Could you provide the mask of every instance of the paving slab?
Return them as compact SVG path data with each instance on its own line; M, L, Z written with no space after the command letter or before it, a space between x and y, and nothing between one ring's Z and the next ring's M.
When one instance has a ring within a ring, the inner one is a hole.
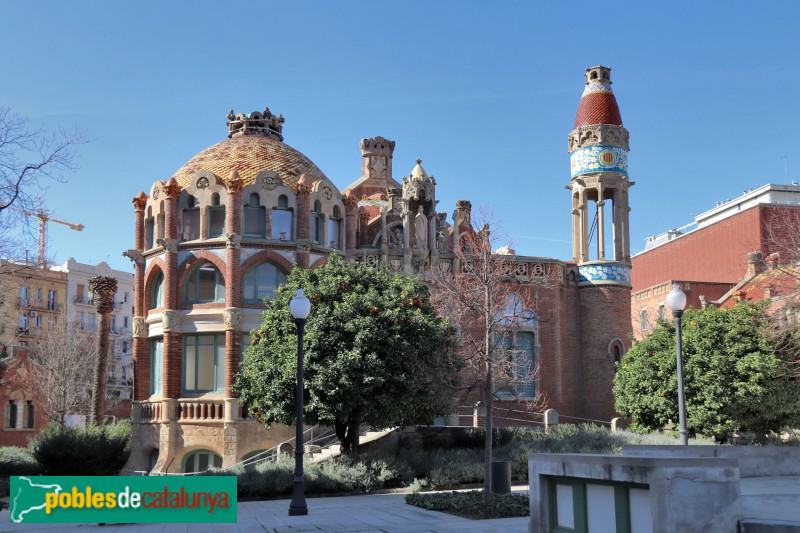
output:
M473 520L433 511L428 511L405 503L403 494L385 494L336 497L306 498L310 515L292 517L288 516L289 499L252 502L240 502L237 509L238 521L234 524L111 524L103 526L96 524L10 524L8 508L0 512L0 532L54 533L64 531L101 531L105 533L191 533L208 531L213 533L242 532L297 533L528 533L528 517L485 520Z

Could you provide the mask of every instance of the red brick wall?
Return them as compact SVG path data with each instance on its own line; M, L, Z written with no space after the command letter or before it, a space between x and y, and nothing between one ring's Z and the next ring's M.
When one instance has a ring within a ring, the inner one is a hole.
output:
M47 426L49 422L45 417L41 407L41 400L29 390L30 384L26 382L25 376L30 374L30 370L25 367L31 366L30 362L23 358L16 358L9 362L3 372L3 379L0 388L0 412L3 422L0 426L0 446L13 446L26 447L29 441L41 429ZM5 427L5 409L11 399L17 400L22 398L22 404L17 403L17 418L22 420L22 426L26 425L25 412L23 406L27 400L32 400L34 407L34 429L14 429Z
M693 232L653 249L632 257L632 266L631 279L634 292L650 287L671 279L677 279L698 281L735 283L743 277L747 267L746 254L751 251L762 250L762 212L766 207L757 206L704 228Z

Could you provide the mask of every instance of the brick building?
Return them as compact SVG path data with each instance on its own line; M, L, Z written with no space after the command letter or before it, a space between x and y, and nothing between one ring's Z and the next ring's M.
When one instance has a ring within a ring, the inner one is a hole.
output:
M449 183L446 177L438 182L417 161L408 175L397 181L393 174L394 141L379 137L361 140L361 176L341 191L311 160L283 142L283 117L266 111L228 115L228 138L200 152L166 181L157 181L134 198L135 249L125 252L135 264L133 451L128 470L191 471L211 465L231 465L256 452L269 449L293 437L293 429L275 425L268 431L248 417L231 391L248 333L259 325L263 298L270 297L292 268L316 268L333 252L374 267L384 263L391 271L418 276L429 268L456 271L461 267L456 253L462 231L471 231L471 202L458 200L450 223L445 212L437 212L436 187ZM573 235L573 260L513 256L513 275L526 279L550 274L556 282L518 295L532 318L512 348L516 356L540 367L535 383L518 387L499 405L524 405L525 398L542 392L551 406L564 415L609 421L614 414L611 387L615 363L627 349L630 326L630 263L627 153L628 139L611 86L610 68L594 67L586 70L584 87L572 133L568 135L571 168L570 195ZM472 424L462 416L450 420Z
M673 283L680 283L687 296L687 306L700 307L710 303L719 304L732 300L734 293L742 291L747 282L767 268L765 259L785 247L790 240L784 231L797 225L788 222L800 214L800 186L769 184L746 192L737 198L720 203L712 209L696 216L694 222L686 226L649 238L645 250L632 258L631 318L634 334L638 339L654 327L657 318L671 317L670 309L665 309L665 297Z

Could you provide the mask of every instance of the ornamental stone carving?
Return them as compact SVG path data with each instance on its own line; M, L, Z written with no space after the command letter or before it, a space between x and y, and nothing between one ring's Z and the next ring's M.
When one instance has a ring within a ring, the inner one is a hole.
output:
M148 336L147 328L144 317L133 317L133 338L147 338Z
M226 234L226 247L231 248L237 249L241 247L241 241L242 239L241 235L233 233L235 234Z
M166 252L171 253L177 253L177 247L178 241L175 239L156 239L156 243L164 248Z
M223 311L223 319L225 330L230 330L237 331L241 329L242 315L242 310L239 308L225 308Z
M157 185L153 190L152 192L152 196L153 200L157 200L159 198L160 194L160 189Z
M174 178L170 178L167 182L163 187L164 195L169 199L177 199L180 192L181 192L182 188L177 182Z
M328 186L327 185L323 187L323 196L324 196L326 200L330 200L332 197L332 189Z
M136 197L134 197L132 201L136 212L140 211L144 211L148 198L144 192L140 192Z
M162 328L165 333L180 332L181 324L181 316L179 311L173 310L164 310L162 317Z
M134 249L129 249L121 253L123 256L128 258L137 265L144 265L145 261L144 256L141 251Z
M197 181L195 186L199 189L205 189L209 187L209 181L207 177L200 177Z
M261 182L262 188L269 190L273 190L279 185L279 180L277 176L271 175L267 175L262 178Z
M615 146L629 151L629 132L624 127L615 125L603 124L599 125L591 125L579 127L571 132L568 137L569 151L570 153L577 149L593 145L601 145Z

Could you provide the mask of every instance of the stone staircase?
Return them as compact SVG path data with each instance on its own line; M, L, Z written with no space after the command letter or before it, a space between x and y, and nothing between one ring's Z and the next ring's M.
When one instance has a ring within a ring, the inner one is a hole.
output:
M333 443L325 446L314 446L316 445L307 446L305 451L309 456L312 463L320 463L332 458L337 457L341 455L341 445L337 443ZM359 446L375 441L395 431L398 428L390 428L379 431L372 431L368 430L362 431L359 435Z

